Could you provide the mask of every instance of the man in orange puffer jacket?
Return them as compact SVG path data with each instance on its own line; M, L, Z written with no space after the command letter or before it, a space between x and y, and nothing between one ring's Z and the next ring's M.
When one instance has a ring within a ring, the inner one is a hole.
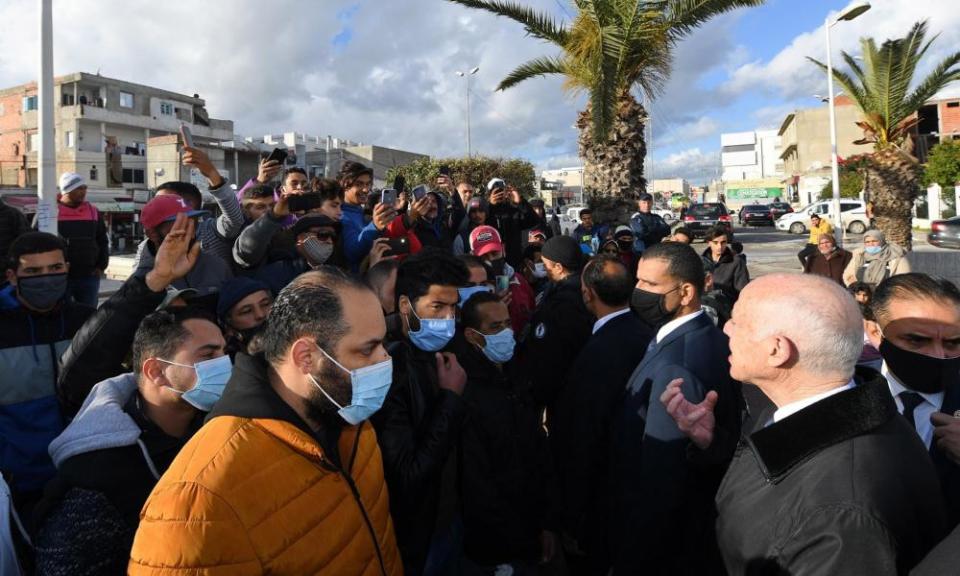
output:
M303 274L282 291L275 302L262 337L262 352L255 356L238 355L231 380L200 431L184 447L155 488L143 509L128 568L131 575L294 575L311 574L389 576L402 574L376 433L366 419L379 408L392 380L392 362L382 344L386 327L377 297L367 287L334 269Z

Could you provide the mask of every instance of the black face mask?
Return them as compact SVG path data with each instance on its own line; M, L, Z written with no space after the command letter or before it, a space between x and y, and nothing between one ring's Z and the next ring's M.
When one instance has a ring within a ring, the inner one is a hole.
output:
M632 249L634 243L633 240L617 240L617 243L621 251L628 251Z
M634 288L631 298L631 308L639 317L644 322L654 328L658 328L675 318L680 306L672 310L667 309L666 304L666 295L678 289L679 286L666 293L662 294L653 293L639 288Z
M499 259L489 261L489 264L495 275L503 275L505 268L505 261L504 257Z
M960 357L944 359L933 357L902 349L886 339L882 339L879 350L891 373L907 388L914 391L927 394L943 392L948 385L960 379Z

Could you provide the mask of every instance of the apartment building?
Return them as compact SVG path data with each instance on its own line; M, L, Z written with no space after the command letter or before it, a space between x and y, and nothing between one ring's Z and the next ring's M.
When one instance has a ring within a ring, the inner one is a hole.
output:
M721 149L722 181L727 182L737 182L741 181L782 177L785 162L779 158L780 138L776 130L755 130L753 131L721 134Z
M233 121L209 118L203 99L89 73L75 73L56 78L54 84L57 174L73 170L87 178L92 197L126 194L135 189L146 189L148 180L147 141L153 137L178 133L181 122L190 128L197 142L233 140ZM0 90L0 186L24 188L35 187L37 182L38 118L38 99L36 82Z

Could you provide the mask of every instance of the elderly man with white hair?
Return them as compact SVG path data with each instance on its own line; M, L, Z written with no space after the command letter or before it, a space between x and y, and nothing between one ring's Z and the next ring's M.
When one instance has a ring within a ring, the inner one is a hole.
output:
M794 275L769 275L751 282L742 293L724 330L730 338L731 377L760 388L773 404L753 417L753 431L745 430L716 498L718 540L730 576L750 574L868 574L872 576L906 574L944 534L944 511L935 471L922 443L899 414L884 379L872 370L854 372L863 339L860 315L854 300L837 284L821 277ZM660 396L671 416L698 447L709 451L715 433L712 409L718 398L712 392L697 406L684 399L677 380Z

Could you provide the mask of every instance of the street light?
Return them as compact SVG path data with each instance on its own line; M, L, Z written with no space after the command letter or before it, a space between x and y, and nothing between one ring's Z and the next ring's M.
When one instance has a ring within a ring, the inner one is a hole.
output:
M818 94L813 94L812 97L819 100L823 103L827 103L830 99L826 96L825 96ZM835 98L837 98L844 94L844 91L840 91L835 94Z
M470 103L470 89L471 77L479 71L479 67L474 67L466 73L460 71L456 71L456 75L460 77L466 77L467 82L466 97L466 114L467 136L468 158L472 157L471 136Z
M835 235L838 247L842 247L843 229L841 215L839 173L837 143L835 98L833 80L832 52L830 31L833 26L842 21L851 21L871 8L870 2L859 1L851 4L838 15L832 19L828 16L825 20L825 28L827 55L828 96L831 145L831 164Z

